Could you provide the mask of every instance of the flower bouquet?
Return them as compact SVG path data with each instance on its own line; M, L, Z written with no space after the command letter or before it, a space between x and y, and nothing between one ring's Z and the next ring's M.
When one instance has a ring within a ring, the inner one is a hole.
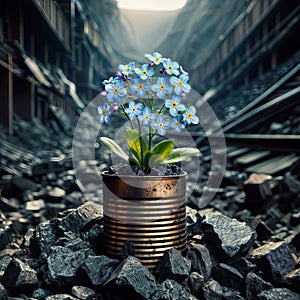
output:
M106 99L104 103L98 107L98 112L100 116L100 123L110 123L112 114L117 113L124 117L129 121L130 127L126 131L126 141L129 151L125 151L113 140L107 137L101 137L100 140L113 152L122 159L129 164L136 175L149 175L157 167L161 164L173 165L195 155L199 155L199 149L186 147L182 148L175 148L175 144L173 139L155 140L155 137L165 136L168 130L173 130L177 133L190 124L198 124L199 120L196 114L196 110L194 106L188 106L183 103L190 91L191 87L188 82L190 77L177 62L173 61L169 58L164 58L159 52L154 52L153 55L147 53L145 56L148 62L138 67L135 62L131 62L125 65L119 65L119 70L115 76L103 81L105 89L100 95Z

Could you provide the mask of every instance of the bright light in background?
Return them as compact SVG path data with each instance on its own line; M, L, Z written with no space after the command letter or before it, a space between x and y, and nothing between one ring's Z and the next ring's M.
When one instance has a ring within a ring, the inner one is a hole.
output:
M184 6L188 0L117 0L118 7L121 9L137 10L164 11L169 11L178 10L184 7Z

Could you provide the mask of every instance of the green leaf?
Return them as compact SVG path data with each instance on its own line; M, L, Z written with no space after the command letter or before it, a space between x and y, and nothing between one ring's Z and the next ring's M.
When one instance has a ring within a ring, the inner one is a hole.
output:
M101 142L107 147L114 153L117 155L121 158L127 161L129 157L128 156L117 143L113 140L109 138L105 137L100 137Z
M172 150L174 146L174 141L170 140L167 140L163 141L154 146L149 152L151 152L148 154L147 152L147 158L148 162L147 163L150 168L153 168L157 166L163 162L168 156L169 154Z
M190 148L186 147L188 148L178 148L174 149L170 152L168 156L163 162L164 163L171 164L183 161L188 159L193 156L199 156L200 154L200 153L199 149L194 148Z
M145 155L148 149L147 143L146 143L145 139L141 136L140 135L138 131L130 129L129 129L127 130L126 131L126 141L130 150L132 153L136 158L139 163L139 165L143 168L142 164Z

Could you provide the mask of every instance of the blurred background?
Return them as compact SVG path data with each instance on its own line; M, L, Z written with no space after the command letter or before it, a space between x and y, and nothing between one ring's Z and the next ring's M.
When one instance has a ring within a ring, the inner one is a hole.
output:
M228 157L243 170L264 160L276 158L277 163L250 170L276 176L284 174L298 159L300 122L299 89L299 34L300 2L293 0L166 0L162 1L104 0L0 0L0 169L1 183L5 184L16 177L29 177L40 176L38 182L44 177L57 177L57 172L72 171L72 141L74 129L79 117L90 101L102 91L101 81L115 75L119 64L126 64L131 61L144 62L144 54L156 51L179 62L190 75L190 83L193 89L202 95L216 114L225 134ZM201 126L194 126L191 131L197 145L205 156L207 145L206 136L214 134L213 122L208 116L202 121L212 126L210 132L204 132ZM108 160L104 153L98 151L100 162ZM193 103L201 112L201 103ZM90 125L99 122L92 118ZM240 162L235 161L243 154L248 156L240 158Z

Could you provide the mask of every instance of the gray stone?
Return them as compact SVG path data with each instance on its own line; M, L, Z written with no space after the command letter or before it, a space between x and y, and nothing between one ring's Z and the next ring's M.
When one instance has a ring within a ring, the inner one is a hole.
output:
M55 244L57 237L57 227L55 223L50 221L46 221L42 223L41 223L36 226L36 230L35 235L36 243L38 247L37 251L40 253L43 252L48 253L50 247L55 245ZM33 247L33 242L32 240L31 246Z
M112 273L116 268L119 264L119 261L115 259L111 259L103 255L104 256L95 256L93 257L91 256L86 259L81 266L81 267L87 274L89 278L93 285L101 285L105 283L109 278Z
M242 274L240 274L236 268L227 265L223 263L218 263L220 264L216 265L213 271L213 278L221 284L221 285L240 290L242 287L244 282L244 278Z
M124 295L126 295L127 299L149 299L151 295L155 292L157 288L157 284L154 277L147 268L145 268L137 258L130 256L123 261L115 270L111 275L109 279L103 286L99 292L104 296L104 299L117 300L124 299Z
M71 249L65 247L59 246L55 246L50 248L49 255L47 258L48 267L52 278L54 279L60 277L60 276L65 277L71 277L76 275L76 272L81 265L91 253L91 249L85 249L76 251L72 251Z
M202 291L202 287L204 283L204 279L202 275L196 272L192 272L189 276L187 282L186 287L189 292L196 297L200 298L201 296Z
M16 258L14 260L19 264L20 268L20 273L17 280L15 287L16 290L22 292L27 293L31 292L38 287L38 283L37 272L24 262Z
M158 264L156 272L158 273L158 280L160 283L166 280L167 279L172 279L180 283L181 282L188 277L191 267L191 262L188 258L183 257L180 251L174 248L172 248L164 253L163 257L161 259Z
M253 300L257 299L257 295L261 292L265 290L268 290L273 288L273 286L271 283L267 282L257 275L258 274L252 273L248 273L250 274L247 274L245 282L246 286L246 295L247 299L252 300Z
M204 284L203 289L203 295L206 300L244 300L244 299L240 294L240 292L234 289L223 287L216 281L212 279L210 279Z
M73 286L72 289L72 294L76 297L80 299L85 300L95 295L95 292L91 289L87 287L83 286Z
M244 222L240 222L234 218L230 218L224 215L220 214L206 214L202 223L202 227L205 237L206 242L212 246L212 250L219 254L223 257L225 261L232 261L241 256L245 255L249 250L252 246L255 240L256 236L256 232L248 225Z
M258 268L265 273L266 279L272 282L273 281L277 283L283 282L283 277L293 270L296 265L296 261L293 256L290 250L285 242L271 242L264 245L252 251L249 258L256 263Z
M256 270L256 265L250 262L250 261L243 257L242 257L240 258L239 258L231 264L230 265L236 268L239 272L241 274L245 277L248 273L253 272Z
M74 209L66 211L64 216L61 218L57 218L57 223L59 228L63 231L67 231L69 230L78 233L82 230L82 228L86 226L91 222L95 222L103 218L103 206L92 202L87 202L82 205Z
M191 243L188 249L187 257L191 260L191 270L196 272L202 275L204 279L204 281L207 281L211 275L212 271L212 262L209 251L208 250L204 245L193 243Z
M7 300L8 298L8 296L5 288L0 282L0 299L3 300Z
M198 299L196 298L189 293L183 286L172 280L168 279L165 281L160 285L158 287L154 294L152 295L150 299L153 300L162 300L160 299L167 300L194 300Z
M300 300L300 294L293 292L286 288L275 288L273 289L264 291L258 294L258 296L257 296L259 300Z
M44 299L47 300L78 300L78 298L76 298L72 296L71 296L68 294L58 294L54 295L48 296Z

